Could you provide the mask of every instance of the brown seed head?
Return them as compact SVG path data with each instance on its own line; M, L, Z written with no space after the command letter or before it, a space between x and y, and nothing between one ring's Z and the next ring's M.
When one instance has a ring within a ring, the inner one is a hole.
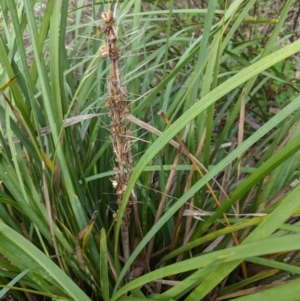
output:
M117 39L116 35L112 32L111 31L108 37L109 41L111 42L115 42Z
M101 15L102 18L105 23L111 23L113 20L113 12L110 10L106 11L108 12L103 12Z
M99 49L101 53L102 56L106 58L106 56L107 58L109 54L109 50L106 44L104 45L102 45Z
M116 189L118 186L118 182L115 180L111 180L113 188Z

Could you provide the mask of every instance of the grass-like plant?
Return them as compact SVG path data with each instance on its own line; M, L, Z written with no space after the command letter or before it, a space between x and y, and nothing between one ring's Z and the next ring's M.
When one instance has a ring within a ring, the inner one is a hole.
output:
M147 2L128 0L114 5L100 1L57 1L8 1L0 1L1 16L0 57L0 137L1 141L0 174L0 297L5 299L8 293L13 300L143 300L147 299L162 300L298 300L300 292L299 279L299 235L297 215L300 206L298 178L299 156L299 81L292 73L282 74L282 65L290 66L297 63L300 41L292 42L293 33L288 26L297 9L296 1L288 0L278 4L274 17L267 19L259 0L208 1L208 7L202 9L193 7L191 1ZM286 94L289 90L293 98L284 102L278 93Z

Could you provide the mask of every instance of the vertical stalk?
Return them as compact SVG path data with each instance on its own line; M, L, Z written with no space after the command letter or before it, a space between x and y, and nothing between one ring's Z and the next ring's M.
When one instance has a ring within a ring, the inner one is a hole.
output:
M112 11L108 10L107 12L103 12L101 16L105 24L104 32L106 36L106 44L100 47L101 55L110 59L111 63L111 73L108 78L109 84L109 95L106 105L109 109L109 115L111 122L112 144L116 162L115 175L112 181L113 188L115 189L117 197L117 203L120 207L125 192L130 175L133 163L130 153L131 143L130 139L131 135L126 117L129 112L128 102L127 98L126 87L122 87L120 83L119 76L118 62L120 58L119 50L116 43L118 39L114 29L115 20ZM124 260L126 262L130 255L129 234L128 230L129 226L132 200L128 205L122 218L121 233Z

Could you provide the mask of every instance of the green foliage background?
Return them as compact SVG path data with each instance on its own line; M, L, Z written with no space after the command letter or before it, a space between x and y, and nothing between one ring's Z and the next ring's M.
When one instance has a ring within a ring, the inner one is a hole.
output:
M297 16L297 1L284 1L269 17L267 12L273 4L254 0L211 1L203 8L194 7L191 3L130 0L111 5L102 1L19 1L1 0L0 73L1 96L0 105L0 134L1 144L0 167L0 270L1 298L11 294L15 300L38 300L45 297L51 300L207 300L285 300L299 300L299 222L295 216L300 205L298 180L299 176L299 61L300 41L295 38L297 32L287 24ZM107 79L110 73L110 61L100 56L99 47L105 43L101 12L115 8L116 28L121 52L120 79L127 88L132 117L132 149L136 163L120 208L115 204L116 196L110 181L115 163L111 142L110 122L105 104L108 97ZM122 261L122 244L119 233L123 214L131 192L134 186L138 197L138 211L130 225L131 256L127 262ZM190 153L197 158L201 172L196 172L189 157L169 143L177 134ZM172 123L168 127L157 113L161 109ZM138 239L137 218L140 222L143 237ZM131 276L139 267L142 271L134 280ZM259 286L260 290L249 294L251 288ZM216 198L209 192L210 186Z

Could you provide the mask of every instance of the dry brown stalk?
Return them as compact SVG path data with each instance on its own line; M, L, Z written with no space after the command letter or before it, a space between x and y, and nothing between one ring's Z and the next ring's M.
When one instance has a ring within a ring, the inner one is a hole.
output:
M116 43L118 39L114 29L115 22L112 10L108 10L107 12L103 12L101 16L105 25L104 32L106 36L106 44L100 47L100 51L102 56L110 59L111 65L111 73L108 79L109 83L109 93L108 100L106 104L109 110L109 116L111 119L112 144L116 162L116 166L114 170L116 173L112 181L113 188L115 189L117 197L117 203L120 207L124 195L133 165L131 150L131 142L130 138L132 134L129 128L128 122L126 118L129 112L129 108L127 98L126 87L121 87L119 80L119 75L118 62L120 58L119 50ZM122 220L121 230L124 260L127 261L130 254L128 228L130 220L131 207L133 200L131 199L127 204Z

